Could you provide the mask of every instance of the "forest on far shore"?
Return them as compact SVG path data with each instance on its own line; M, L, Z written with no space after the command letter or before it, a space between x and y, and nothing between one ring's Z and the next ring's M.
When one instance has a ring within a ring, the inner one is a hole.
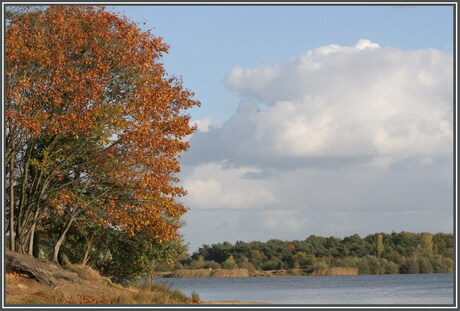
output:
M241 268L251 270L302 269L309 271L325 269L332 267L343 267L358 268L358 274L388 274L447 273L453 273L454 243L453 234L439 233L435 234L427 233L394 232L390 234L382 233L375 233L362 238L357 234L343 238L327 237L312 235L304 240L283 241L278 239L272 239L266 242L255 241L251 242L238 241L234 244L226 242L203 246L189 258L184 258L174 263L159 265L156 269L164 271L182 269L232 269Z

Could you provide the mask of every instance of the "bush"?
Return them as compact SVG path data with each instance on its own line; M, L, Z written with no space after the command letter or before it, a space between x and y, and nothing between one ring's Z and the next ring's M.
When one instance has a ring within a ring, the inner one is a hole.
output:
M238 264L237 266L235 259L234 260L233 256L230 256L227 260L223 262L221 266L222 266L223 269L234 269L238 268Z
M363 258L360 258L357 262L358 272L360 275L364 275L371 274L371 269L369 265L369 262Z
M189 266L190 266L190 269L201 269L205 267L206 262L203 256L200 255L196 260L192 260Z
M433 269L434 270L429 260L425 258L420 258L419 260L418 258L419 269L419 273L433 273Z
M208 269L220 269L221 267L222 266L218 263L214 261L206 261L203 267L203 268Z
M198 293L194 292L191 293L191 298L193 303L199 303L200 301L200 297Z
M386 262L384 266L384 273L387 274L399 274L399 272L400 266L397 264L391 261L386 261Z
M317 262L315 263L311 266L311 268L313 271L324 270L330 267L325 263L323 262Z
M420 273L420 268L418 260L413 258L408 258L410 259L405 260L401 266L400 269L400 273L407 274L416 274Z
M360 259L355 257L345 257L343 258L337 259L333 261L333 266L340 267L351 267L358 268Z
M433 268L433 272L438 273L452 273L453 271L453 261L449 258L440 256L435 259L431 260L430 262Z
M383 274L385 273L384 266L381 261L377 257L368 255L365 257L361 259L366 262L367 267L368 271L368 274Z

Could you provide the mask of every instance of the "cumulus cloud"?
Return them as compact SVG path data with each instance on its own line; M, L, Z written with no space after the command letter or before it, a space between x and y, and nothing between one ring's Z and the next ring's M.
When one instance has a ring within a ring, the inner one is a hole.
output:
M360 162L370 162L376 158L385 157L388 164L401 158L412 156L428 157L432 155L446 154L452 151L453 126L452 122L453 86L452 55L433 49L409 51L392 48L384 48L367 40L361 40L352 46L331 45L308 51L286 63L252 68L234 67L226 77L225 82L228 88L241 97L236 113L223 125L192 136L192 149L185 159L189 163L201 163L230 159L235 166L253 166L265 168L297 168L311 165L335 167ZM377 165L386 161L380 159L375 161ZM202 154L203 147L208 151Z

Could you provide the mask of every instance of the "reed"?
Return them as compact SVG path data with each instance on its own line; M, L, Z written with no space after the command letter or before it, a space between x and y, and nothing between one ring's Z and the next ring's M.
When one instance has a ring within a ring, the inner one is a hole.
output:
M207 269L198 269L188 270L184 269L182 270L178 270L174 271L166 277L175 278L195 278L210 277L211 275L211 270Z
M246 269L233 269L229 270L225 269L216 269L211 271L211 277L249 277L249 271Z
M318 270L313 271L311 275L316 276L330 276L351 275L358 275L358 268L348 267L330 267L330 268Z
M177 270L168 275L168 277L173 278L195 278L216 277L249 277L249 271L246 269L201 269L187 270Z

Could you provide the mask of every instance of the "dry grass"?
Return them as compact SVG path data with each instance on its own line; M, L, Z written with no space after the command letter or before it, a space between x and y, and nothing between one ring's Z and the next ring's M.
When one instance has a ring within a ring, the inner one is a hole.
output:
M6 304L30 304L34 305L53 304L85 304L89 305L108 304L135 305L148 304L156 305L167 304L195 304L200 302L199 296L195 293L192 298L187 296L178 290L171 289L164 285L155 284L151 285L137 285L129 287L125 287L115 284L108 285L105 279L98 279L94 277L94 272L88 271L92 275L91 280L85 280L79 283L75 283L65 280L61 280L58 287L53 288L29 277L28 275L20 274L9 271L6 275Z
M251 276L256 277L269 277L273 276L273 272L271 271L256 270L252 270L254 271L251 271Z
M312 271L308 271L304 269L295 269L265 270L267 271L259 270L235 269L226 270L228 269L202 269L178 270L171 272L163 277L178 278L196 278L219 277L260 277L283 276L328 276L351 275L358 275L358 269L350 267L329 267L325 266L323 269L319 269Z
M316 270L310 275L317 276L330 276L351 275L358 275L358 268L344 267L331 267L329 268L320 270Z
M249 271L246 269L233 269L229 270L221 269L214 269L216 270L212 270L211 277L249 277Z
M88 305L111 304L150 304L154 305L169 304L191 304L200 303L199 295L195 293L193 297L189 297L178 290L171 289L164 285L153 284L153 285L146 284L127 287L112 283L108 278L102 276L96 271L87 266L71 265L65 270L49 262L41 261L29 257L25 259L31 267L38 267L43 270L50 271L56 276L51 287L45 282L39 282L35 276L28 273L23 273L7 267L6 280L6 305L21 304L35 305L54 304L75 304Z
M134 304L184 304L199 303L199 297L196 293L193 300L178 290L170 289L166 284L155 284L143 283L131 287L129 291L121 295L115 297L108 303L115 304L127 305Z
M115 284L109 279L111 278L101 276L99 272L95 270L88 266L78 265L74 264L66 268L69 270L77 274L79 277L88 281L97 282L101 284L106 285L117 288L121 288L121 286L117 284Z
M196 269L194 270L177 270L168 275L168 277L175 278L196 278L217 277L249 277L250 275L248 269L233 269L229 270L223 269Z
M175 278L201 278L210 277L211 275L211 270L207 269L202 269L188 270L182 269L184 270L177 270L168 275L168 277Z

